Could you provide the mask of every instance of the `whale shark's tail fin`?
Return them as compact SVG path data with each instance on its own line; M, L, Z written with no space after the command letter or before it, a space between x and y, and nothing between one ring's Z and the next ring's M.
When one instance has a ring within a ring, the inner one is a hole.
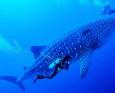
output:
M17 81L17 78L12 76L0 76L1 81L2 80L5 80L11 82L15 84L23 90L25 90L25 89L21 81Z

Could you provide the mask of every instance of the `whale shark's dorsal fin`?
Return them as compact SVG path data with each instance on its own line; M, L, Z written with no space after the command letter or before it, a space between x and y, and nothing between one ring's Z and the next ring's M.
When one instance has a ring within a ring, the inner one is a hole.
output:
M41 52L46 46L31 46L31 50L33 54L35 59L39 56Z
M93 51L89 51L87 52L79 59L80 67L80 74L81 78L84 78L86 75L89 68L89 63L91 60L91 58Z

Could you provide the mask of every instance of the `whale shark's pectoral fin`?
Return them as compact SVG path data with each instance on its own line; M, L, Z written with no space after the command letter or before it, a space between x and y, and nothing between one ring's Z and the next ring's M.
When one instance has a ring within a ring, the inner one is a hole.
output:
M91 58L93 51L89 51L87 52L79 59L80 67L80 74L81 78L84 78L86 75L89 68L89 63L91 60Z
M41 52L46 46L31 46L31 50L33 54L35 59L39 56Z

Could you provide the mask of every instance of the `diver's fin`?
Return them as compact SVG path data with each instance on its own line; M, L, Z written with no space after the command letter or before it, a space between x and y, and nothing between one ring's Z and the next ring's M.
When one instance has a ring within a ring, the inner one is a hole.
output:
M0 76L0 79L3 80L8 81L15 84L23 90L25 90L25 89L21 81L18 82L16 77L10 76Z
M31 46L31 51L33 52L34 58L37 58L41 52L46 46Z
M94 51L90 51L86 52L79 60L80 66L80 74L81 78L84 78L86 75L89 68L89 63L91 59L92 53Z

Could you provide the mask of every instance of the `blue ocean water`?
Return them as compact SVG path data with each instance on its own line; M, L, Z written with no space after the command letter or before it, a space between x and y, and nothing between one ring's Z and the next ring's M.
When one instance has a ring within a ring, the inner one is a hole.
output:
M57 0L5 0L1 0L0 3L0 76L9 75L18 77L25 70L23 69L25 66L29 66L34 63L35 60L30 50L30 47L34 45L47 45L59 37L75 28L80 26L81 25L97 19L99 17L101 17L101 10L103 7L104 3L109 2L115 9L115 1L113 0ZM112 35L106 44L102 47L94 52L90 66L89 70L85 78L83 79L80 78L79 64L77 62L71 65L69 70L67 71L63 71L50 80L47 79L41 80L34 84L31 80L27 80L23 82L26 89L26 91L21 90L20 88L13 84L9 82L0 80L0 93L115 93L115 57L115 35Z

